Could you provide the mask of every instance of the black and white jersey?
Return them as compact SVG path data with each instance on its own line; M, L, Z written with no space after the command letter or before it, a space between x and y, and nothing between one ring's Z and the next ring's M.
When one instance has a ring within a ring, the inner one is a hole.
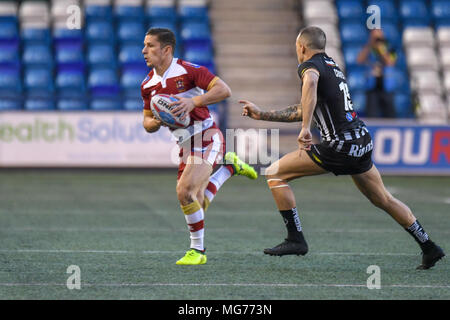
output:
M368 133L363 122L358 117L354 110L345 76L333 59L325 53L318 53L298 66L298 73L301 80L306 70L313 68L320 73L317 91L317 102L313 116L314 122L320 131L323 142L340 152L344 142L354 140Z

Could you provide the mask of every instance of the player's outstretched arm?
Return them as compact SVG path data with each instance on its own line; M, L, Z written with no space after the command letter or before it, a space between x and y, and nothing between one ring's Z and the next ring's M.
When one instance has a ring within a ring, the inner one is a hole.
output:
M289 106L280 110L263 111L257 106L253 103L249 101L245 100L239 100L240 103L244 104L242 114L243 116L247 116L256 120L272 121L277 122L295 122L302 121L302 110L300 104Z

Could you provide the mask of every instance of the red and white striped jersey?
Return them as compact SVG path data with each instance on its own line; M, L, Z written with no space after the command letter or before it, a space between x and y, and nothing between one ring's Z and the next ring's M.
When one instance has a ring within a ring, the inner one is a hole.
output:
M219 78L213 74L205 67L196 65L186 61L177 58L173 58L172 63L163 75L158 75L153 68L141 84L141 93L144 105L144 114L150 114L150 102L152 97L157 94L171 94L183 97L192 97L204 94L204 92L209 90ZM194 122L202 121L202 131L212 127L215 124L210 114L207 105L194 108L190 113L191 120L187 130L192 131L192 135L197 133L198 129L194 134Z

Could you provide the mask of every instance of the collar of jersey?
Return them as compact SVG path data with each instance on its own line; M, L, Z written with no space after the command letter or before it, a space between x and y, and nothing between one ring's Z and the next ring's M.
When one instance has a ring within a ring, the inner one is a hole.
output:
M179 58L173 58L172 62L168 69L165 72L161 78L161 76L157 74L155 69L153 69L154 73L151 79L144 85L144 89L150 87L154 86L161 82L162 87L166 89L166 81L167 79L183 75L187 73L186 69L179 64L177 63L178 59Z

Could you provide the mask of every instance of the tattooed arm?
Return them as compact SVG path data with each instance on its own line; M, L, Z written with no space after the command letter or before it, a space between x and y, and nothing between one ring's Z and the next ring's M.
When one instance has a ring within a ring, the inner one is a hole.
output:
M244 104L243 109L242 115L247 116L256 120L272 121L279 122L295 122L302 121L302 110L300 104L290 106L280 110L267 111L263 111L257 106L253 103L245 100L241 100L240 103Z

